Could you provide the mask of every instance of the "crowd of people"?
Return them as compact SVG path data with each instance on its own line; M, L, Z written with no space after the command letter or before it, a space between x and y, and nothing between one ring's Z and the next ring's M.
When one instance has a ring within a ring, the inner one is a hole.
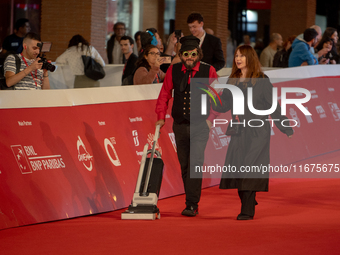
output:
M192 78L207 78L210 84L218 78L217 71L226 66L232 68L227 84L234 84L246 98L249 88L253 88L253 100L255 109L269 109L274 103L271 98L273 87L268 78L262 71L261 67L290 67L321 64L339 64L339 55L337 50L338 34L335 28L327 28L323 34L320 27L315 25L307 29L300 35L292 35L284 42L280 33L273 33L270 38L270 44L260 52L255 50L256 45L252 43L248 35L244 35L244 42L237 47L229 32L227 42L227 62L225 60L220 39L205 30L203 16L199 13L191 13L186 19L191 35L184 36L175 32L171 34L165 47L155 27L135 33L134 39L126 35L125 23L119 22L113 26L114 33L107 43L107 58L109 64L124 64L122 79L122 85L131 85L163 83L156 105L157 124L164 127L169 99L174 98L172 109L173 127L177 148L177 152L186 198L186 206L181 214L187 216L196 216L201 195L202 175L192 179L193 166L203 166L205 150L213 120L222 112L231 111L233 120L246 123L251 119L268 119L269 115L263 116L254 114L246 107L245 114L240 116L234 114L232 94L228 89L221 93L221 104L214 105L207 101L209 114L202 115L199 109L190 109L191 100L201 98L202 90L194 94L190 84ZM28 20L23 20L16 25L16 32L4 43L5 51L20 53L16 55L10 54L5 61L4 68L7 86L17 89L49 89L48 71L44 69L38 56L40 39L38 35L29 32ZM244 127L232 134L224 165L243 166L269 165L270 123L264 120L265 125L260 128ZM237 218L239 220L252 220L255 214L256 192L268 190L268 176L232 176L228 173L223 173L220 185L220 189L237 189L241 204L241 211ZM81 55L88 55L104 66L104 61L96 49L81 35L75 35L71 39L65 52L57 58L56 63L69 65L72 72L75 76L75 88L98 86L98 82L90 79L84 74L84 66ZM281 115L279 102L276 109L271 115L272 119L279 119L275 123L281 132L290 138L293 134L293 128L279 124L288 117Z
M158 83L163 81L163 77L170 65L180 62L179 51L181 44L179 40L183 35L177 36L175 32L170 35L168 41L164 44L156 28L151 28L135 33L134 38L126 35L127 28L123 22L116 22L113 27L113 33L107 42L106 48L108 64L124 64L121 85L135 85L149 83ZM314 25L300 34L290 36L284 41L280 33L272 33L269 44L265 49L257 46L246 33L243 37L243 42L239 45L248 45L256 50L262 67L279 67L279 68L321 64L338 64L340 60L338 50L338 34L336 29L328 27L323 34L319 26ZM237 46L236 40L232 39L230 29L227 34L226 57L225 59L220 38L213 35L213 30L209 28L204 29L203 16L199 13L191 13L187 19L187 24L192 35L200 39L199 47L203 50L203 57L201 61L212 65L217 72L224 67L231 68L234 61L233 57ZM92 57L104 68L105 62L96 49L84 38L80 35L76 35L71 38L67 50L56 60L57 65L69 65L72 72L76 77L74 84L74 88L85 87L98 87L100 82L89 79L84 73L84 67L81 56L86 54ZM22 56L24 52L23 41L27 34L31 37L29 19L19 19L14 26L14 33L5 38L2 46L3 50L1 54L6 56L12 53L19 54L21 65L25 66ZM28 73L26 80L31 80L28 88L32 90L35 78ZM8 60L11 64L15 64L13 55ZM23 89L23 86L11 85L15 88ZM159 54L152 55L157 47ZM150 51L149 45L155 46L154 50ZM40 85L34 87L40 90ZM24 70L20 68L19 72Z

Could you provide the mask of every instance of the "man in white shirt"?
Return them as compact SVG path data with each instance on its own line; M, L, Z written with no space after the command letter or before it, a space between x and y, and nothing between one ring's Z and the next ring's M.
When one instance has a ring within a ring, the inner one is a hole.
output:
M125 23L121 22L117 22L113 27L114 33L111 37L109 41L107 43L107 53L108 63L111 64L122 64L124 63L123 56L121 49L120 44L121 37L125 35L126 31L126 28Z
M278 47L282 47L283 42L282 37L281 35L277 33L273 33L270 38L270 42L268 46L263 50L260 56L260 62L263 67L272 67L275 54L276 54Z

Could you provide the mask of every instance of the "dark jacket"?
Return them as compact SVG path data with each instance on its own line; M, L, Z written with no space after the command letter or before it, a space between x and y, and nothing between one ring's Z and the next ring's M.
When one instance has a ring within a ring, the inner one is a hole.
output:
M284 68L288 67L288 65L289 57L292 51L292 47L290 47L287 52L285 49L284 49L277 51L275 55L274 54L273 67L280 67Z
M200 63L199 70L195 74L194 79L189 86L188 84L185 91L181 91L180 87L183 79L188 79L182 69L183 63L177 63L173 65L172 74L172 78L174 93L174 98L172 110L172 116L175 122L179 124L185 120L193 122L196 124L205 121L209 115L202 115L200 111L201 111L200 102L201 104L201 94L206 93L199 89L200 82L205 82L203 83L209 84L209 75L211 66L205 63ZM207 109L210 109L210 102L208 101ZM198 82L198 77L200 79Z
M304 40L300 38L297 38L293 41L292 46L292 51L289 57L289 62L288 60L289 67L294 67L301 66L302 62L307 62L309 66L310 65L317 65L318 61L310 51L310 47L305 40Z
M135 64L138 58L134 53L132 53L127 61L127 62L124 68L122 78L122 85L133 85L133 75L135 71L137 68ZM125 81L124 83L124 79L126 79Z
M268 166L270 162L270 143L271 131L270 122L266 121L268 116L261 116L253 114L249 109L247 105L247 87L253 87L253 105L255 109L262 110L270 109L272 105L272 91L273 87L268 78L259 78L253 86L251 82L242 82L237 85L243 92L245 101L244 115L239 115L239 119L241 123L245 120L245 128L242 124L240 135L232 135L225 160L225 166L236 167L236 172L226 172L222 173L220 189L237 189L241 191L268 191L268 184L269 176L268 172L262 174L262 172L257 173L245 172L241 173L243 167L258 167L259 170L264 166ZM233 100L230 90L225 89L221 95L222 107L218 102L216 107L212 104L214 110L221 112L225 112L231 110L233 115ZM277 119L274 123L280 131L289 136L293 134L293 128L283 126L281 122L288 117L281 115L281 108L278 102L276 110L271 114L272 120ZM250 124L258 127L252 127L246 123L252 119L260 119L265 123L261 126L259 122ZM233 120L237 117L233 116Z
M113 59L112 55L114 47L115 42L115 38L116 36L117 35L113 34L107 43L107 54L108 64L113 64ZM123 63L121 63L122 65L125 61L125 58L123 54Z
M203 57L201 61L209 64L213 66L216 70L217 71L221 69L225 66L225 61L223 52L220 39L212 35L206 33L204 40L202 44L201 48L203 51Z

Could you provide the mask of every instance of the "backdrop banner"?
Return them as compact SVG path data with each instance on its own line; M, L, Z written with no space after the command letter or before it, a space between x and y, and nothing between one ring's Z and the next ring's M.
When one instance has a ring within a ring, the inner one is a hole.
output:
M135 187L144 145L148 142L151 148L156 123L155 105L162 84L150 85L99 88L39 91L0 91L0 111L1 115L0 138L0 229L94 214L124 208L130 204ZM273 81L274 87L296 87L307 88L312 94L311 100L304 104L313 115L307 118L296 106L287 106L287 118L297 120L298 124L294 129L295 133L290 140L275 127L272 131L271 150L271 165L283 165L296 164L297 175L281 177L299 177L299 161L335 151L340 149L339 137L340 121L340 89L337 75L340 71L340 66L329 71L324 66L317 69L309 67L291 69L290 74L286 74L287 70L282 71L285 77L297 77L290 79ZM157 147L165 163L160 199L184 193L179 164L177 159L175 139L172 129L172 119L170 115L172 104L171 99L165 125L162 129ZM206 150L206 159L212 153L218 155L223 165L229 139L224 133L228 125L212 128ZM211 177L209 173L204 173L203 188L219 184L219 176ZM303 177L335 178L340 175L313 175L303 170ZM270 71L266 74L272 78L279 78L280 71ZM301 70L310 74L300 78ZM289 98L298 98L304 96L296 94Z

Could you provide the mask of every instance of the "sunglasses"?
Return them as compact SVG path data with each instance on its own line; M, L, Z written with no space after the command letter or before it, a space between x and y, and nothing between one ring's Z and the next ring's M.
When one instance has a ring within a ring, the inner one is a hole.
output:
M195 57L199 54L196 52L190 52L186 51L181 54L185 57L193 56L191 57Z

